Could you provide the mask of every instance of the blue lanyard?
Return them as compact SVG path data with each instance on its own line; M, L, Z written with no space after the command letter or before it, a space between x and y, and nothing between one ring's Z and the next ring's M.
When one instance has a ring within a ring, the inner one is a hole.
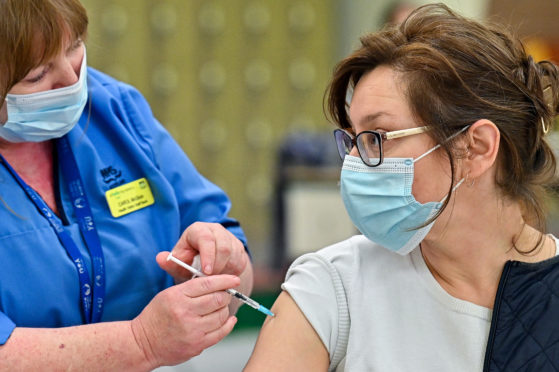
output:
M68 232L64 229L61 221L52 211L35 190L26 184L0 153L0 158L15 179L33 202L42 215L47 219L57 235L59 240L71 258L77 270L80 284L80 294L82 306L82 311L85 323L95 323L100 321L102 315L105 295L105 275L104 258L99 237L94 223L92 214L75 158L67 138L65 137L56 140L58 158L64 179L69 191L74 211L78 220L79 228L91 255L93 272L94 285L92 286L90 277L82 255Z

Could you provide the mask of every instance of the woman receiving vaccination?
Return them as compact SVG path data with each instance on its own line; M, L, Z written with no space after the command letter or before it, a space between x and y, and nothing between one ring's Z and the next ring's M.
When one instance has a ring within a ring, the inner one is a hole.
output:
M545 197L556 177L556 159L547 141L558 107L559 86L557 66L547 61L536 63L524 50L520 42L501 27L477 22L460 16L443 5L429 5L416 9L404 22L361 37L361 46L338 64L328 91L328 110L338 127L334 134L343 163L340 182L341 194L349 216L362 234L297 259L290 267L281 293L272 309L277 316L266 321L245 371L341 370L356 371L559 371L559 266L557 238L545 232Z

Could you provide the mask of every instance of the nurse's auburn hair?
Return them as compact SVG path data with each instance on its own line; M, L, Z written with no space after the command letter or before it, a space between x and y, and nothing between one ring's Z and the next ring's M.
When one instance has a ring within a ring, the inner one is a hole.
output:
M72 41L85 37L88 24L88 17L85 9L78 0L0 0L0 106L9 90L20 81L33 69L43 64L57 55L62 49L65 42L65 38L70 37Z
M407 101L419 125L427 125L433 129L427 133L447 152L455 182L455 160L462 156L454 146L457 141L445 139L481 119L488 119L498 127L501 137L497 162L496 182L504 198L521 202L525 222L545 232L545 195L556 183L556 159L544 136L553 125L559 104L559 74L557 66L548 61L536 62L526 52L521 42L500 25L485 24L460 16L441 3L416 8L401 25L388 25L380 31L361 36L361 46L337 65L325 99L329 116L341 128L352 127L347 112L349 94L363 75L381 65L389 66L397 72L403 84ZM451 200L449 196L433 221Z

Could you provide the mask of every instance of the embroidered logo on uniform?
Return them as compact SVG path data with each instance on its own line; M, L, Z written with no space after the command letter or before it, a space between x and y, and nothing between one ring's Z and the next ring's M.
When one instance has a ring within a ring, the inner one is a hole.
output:
M103 178L103 182L109 185L110 188L113 188L122 185L126 182L125 179L121 178L123 173L119 170L112 167L114 166L109 166L105 168L100 170L101 175Z

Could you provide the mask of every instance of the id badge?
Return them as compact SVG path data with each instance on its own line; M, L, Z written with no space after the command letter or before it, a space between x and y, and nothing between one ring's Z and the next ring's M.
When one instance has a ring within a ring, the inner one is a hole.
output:
M141 178L139 179L112 189L108 190L105 194L112 216L117 218L148 206L154 204L154 199L148 182L146 178Z

